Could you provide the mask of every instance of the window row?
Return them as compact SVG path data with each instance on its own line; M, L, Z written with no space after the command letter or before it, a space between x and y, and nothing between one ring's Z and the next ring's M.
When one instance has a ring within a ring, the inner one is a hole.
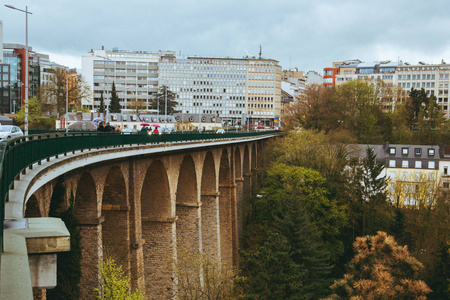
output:
M418 156L422 155L422 148L414 148L414 153L417 157ZM409 153L409 148L405 147L402 147L402 155L408 155ZM394 147L390 147L389 150L389 154L394 155L396 154L396 148ZM430 156L434 156L435 154L435 149L430 148L429 150L428 148L428 155Z
M425 162L422 165L422 161L415 161L414 164L414 168L420 169L424 167L426 167L429 169L435 169L436 166L435 161L431 161ZM402 160L402 164L401 167L404 168L410 168L410 161L406 160ZM396 160L389 160L389 167L392 168L396 168Z

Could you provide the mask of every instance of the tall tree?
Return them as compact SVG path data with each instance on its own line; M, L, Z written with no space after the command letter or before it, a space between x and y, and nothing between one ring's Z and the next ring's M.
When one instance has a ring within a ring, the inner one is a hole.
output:
M379 209L386 203L386 187L387 185L386 178L382 173L384 169L384 164L377 164L375 152L373 148L367 147L366 150L366 155L360 164L356 166L355 177L353 183L355 186L355 191L358 196L359 194L360 201L360 205L362 208L361 223L361 234L365 236L367 212L367 206L369 206L376 212L378 207Z
M66 92L68 92L68 106L76 109L81 108L82 99L87 99L92 95L89 87L85 82L83 78L79 75L74 76L74 74L69 72L63 68L56 68L51 70L52 75L46 84L44 84L39 87L38 98L42 105L43 111L52 114L61 115L66 113Z
M279 233L269 232L268 236L264 243L255 249L247 252L241 250L243 275L246 280L242 282L245 292L246 298L251 299L308 299L305 291L303 282L307 279L308 271L302 266L295 262L292 257L292 248L285 237Z
M275 227L278 232L285 237L288 243L291 247L291 257L295 263L307 271L307 276L303 281L303 292L305 296L323 297L329 294L328 286L331 282L330 277L331 269L329 253L323 244L321 238L322 234L311 221L306 209L307 206L305 201L294 195L285 200L287 211L281 218L276 218Z
M103 93L101 93L100 100L100 102L98 111L101 113L105 113L106 109L103 96Z
M114 81L113 80L111 95L111 103L110 101L109 111L112 113L120 113L122 109L121 110L121 106L117 94Z
M407 247L398 246L393 237L383 232L379 232L374 236L358 237L354 243L355 255L349 265L349 272L345 274L343 279L336 280L331 287L334 293L328 299L427 299L426 295L432 291L425 282L419 279L419 271L424 266L408 252Z
M28 104L29 108L28 115L28 120L31 126L34 126L38 124L40 120L43 116L41 108L41 104L36 97L34 97L29 99L29 103ZM23 123L25 119L25 109L23 106L19 112L18 112L17 116L16 121L20 123Z
M166 85L162 85L159 89L155 99L152 100L152 108L158 110L158 114L163 115L165 114L166 110L166 103L167 105L167 114L172 114L178 112L175 109L178 104L179 103L175 100L177 95L177 94L171 91Z

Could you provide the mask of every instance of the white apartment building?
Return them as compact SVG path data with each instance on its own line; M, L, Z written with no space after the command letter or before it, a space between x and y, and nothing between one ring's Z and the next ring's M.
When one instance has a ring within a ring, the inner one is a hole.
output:
M398 78L398 86L402 88L406 93L410 92L412 88L419 89L424 89L428 95L435 95L437 99L437 103L441 106L446 118L449 118L449 112L450 108L449 101L449 90L450 70L450 66L444 62L440 64L426 64L422 62L416 65L411 65L407 63L404 63L397 68Z
M93 92L94 106L92 107L92 99L87 99L83 105L94 110L99 108L102 93L106 106L109 102L113 81L115 86L121 105L124 110L130 110L130 103L136 99L146 102L149 112L151 109L151 102L158 90L158 67L161 55L166 54L166 52L153 53L144 51L126 51L115 49L111 51L106 51L102 46L103 50L91 50L88 55L82 56L82 68L81 73Z

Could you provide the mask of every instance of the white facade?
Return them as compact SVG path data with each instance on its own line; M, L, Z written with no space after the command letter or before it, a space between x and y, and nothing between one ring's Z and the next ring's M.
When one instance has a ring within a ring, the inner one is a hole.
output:
M437 104L441 106L446 118L449 118L450 114L449 95L450 71L450 66L444 62L441 64L430 64L420 63L416 65L412 65L405 63L401 65L397 68L398 78L398 86L403 88L406 93L409 93L413 89L424 89L428 95L435 95L437 99Z
M179 105L176 109L185 114L210 114L217 115L226 125L245 125L249 119L251 124L275 124L280 115L281 97L281 85L280 68L275 60L248 58L241 59L231 58L197 57L184 58L172 56L164 56L161 61L159 71L159 84L168 86L170 90L176 93Z
M82 69L81 73L93 92L94 104L93 110L99 109L100 101L102 93L106 106L109 102L113 82L115 83L115 87L122 107L126 110L130 109L130 102L135 99L143 100L147 105L147 110L151 109L151 102L158 89L158 68L161 52L157 53L153 53L142 51L127 51L115 50L111 51L101 50L92 50L88 55L82 56ZM91 108L89 104L93 102L91 98L83 103L84 106Z

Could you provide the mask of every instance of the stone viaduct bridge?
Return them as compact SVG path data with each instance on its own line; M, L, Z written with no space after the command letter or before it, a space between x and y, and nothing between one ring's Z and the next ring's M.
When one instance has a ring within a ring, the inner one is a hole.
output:
M131 283L133 289L138 288L151 298L170 299L174 294L173 265L169 262L177 258L177 247L202 251L212 258L229 266L238 266L238 242L245 209L245 199L250 196L259 154L266 140L277 135L274 131L263 134L231 135L198 135L181 138L170 135L166 137L138 137L91 135L55 137L50 136L13 141L4 149L5 153L24 144L41 143L39 155L28 160L24 168L14 167L21 172L13 175L15 180L1 183L6 200L4 211L3 246L1 269L1 299L30 299L45 296L45 289L55 285L56 253L70 250L70 238L67 230L59 219L50 218L52 210L67 210L72 198L74 212L79 222L82 250L81 281L80 286L83 299L95 299L94 289L99 287L98 263L106 256L114 258L123 268ZM3 158L3 169L13 162L13 158ZM4 171L3 180L12 171ZM65 143L64 149L52 149L60 147L61 143ZM29 152L20 152L26 157Z

